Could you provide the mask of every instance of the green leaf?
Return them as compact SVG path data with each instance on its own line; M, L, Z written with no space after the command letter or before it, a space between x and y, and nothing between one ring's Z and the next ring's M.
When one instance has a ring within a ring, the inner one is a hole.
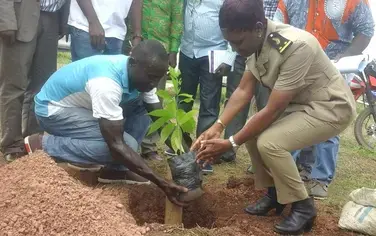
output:
M171 114L166 110L164 109L158 109L153 111L147 114L151 115L149 116L160 117L167 117L172 118Z
M195 120L193 119L191 119L189 120L183 124L181 125L180 126L183 131L187 133L194 133L195 131Z
M183 111L185 110L179 109L178 109L176 115L176 120L179 125L180 125L181 120L183 120L184 116L185 118L186 112Z
M193 98L193 95L188 94L184 93L182 93L178 95L179 97L192 98Z
M171 143L172 147L175 152L176 154L180 148L182 141L182 140L179 130L180 132L180 128L178 127L177 127L172 134L171 139Z
M194 101L194 99L192 98L186 98L182 100L181 99L180 103L184 102L185 103L189 103Z
M188 120L193 119L194 119L194 117L197 113L199 111L195 110L192 110L185 114L185 116L183 117L184 118L178 121L180 126L181 125L182 125L188 121Z
M160 117L159 119L154 122L153 123L149 128L148 135L156 131L164 125L169 119L169 117Z
M162 129L161 134L161 142L164 143L166 141L173 131L175 127L175 124L171 123L168 124Z
M179 79L177 78L171 77L171 82L172 80L173 87L175 94L179 94L180 90L180 88Z
M168 91L164 90L159 90L155 93L164 100L166 101L170 101L172 98L172 97L169 93Z
M172 103L168 103L165 108L166 111L170 113L170 117L176 117L177 107L176 102L170 102Z

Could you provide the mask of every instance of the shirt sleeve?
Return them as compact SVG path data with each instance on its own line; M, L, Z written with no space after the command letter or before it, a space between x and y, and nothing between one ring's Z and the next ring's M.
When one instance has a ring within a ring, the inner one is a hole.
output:
M184 4L182 0L171 0L171 5L172 11L171 9L171 14L170 39L170 47L169 51L172 52L178 52L178 51L180 44L181 38L183 31L183 6Z
M286 91L293 90L301 88L305 85L305 78L312 64L316 54L316 52L306 43L299 42L301 43L285 60L280 67L279 74L273 89Z
M103 118L109 120L123 120L123 111L119 104L120 104L122 97L122 89L114 80L107 78L103 77L101 78L95 78L88 81L86 85L86 90L90 96L92 104L93 116L98 119Z
M154 89L148 92L145 92L141 94L142 97L144 102L150 104L159 103L159 99L156 93L157 89L155 87Z
M279 22L287 24L291 23L290 22L287 9L288 9L287 7L288 1L286 0L280 0L278 3L278 4L273 20Z
M359 34L362 34L369 37L373 37L374 33L374 29L375 25L370 6L367 0L360 0L358 4L353 7L356 9L351 9L351 6L349 9L350 13L352 11L352 13L353 14L349 13L347 14L351 14L350 19L352 29L351 29L354 35L355 36Z
M17 30L17 21L15 13L14 5L14 1L4 0L0 0L0 31L15 30Z

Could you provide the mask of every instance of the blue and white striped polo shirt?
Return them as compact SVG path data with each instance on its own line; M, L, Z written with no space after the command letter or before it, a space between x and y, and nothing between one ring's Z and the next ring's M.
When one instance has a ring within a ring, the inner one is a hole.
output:
M128 81L128 73L127 69L128 61L128 56L122 55L99 55L82 59L69 64L63 67L57 71L50 77L41 90L35 97L35 112L38 116L47 117L54 115L64 108L77 107L85 108L93 111L94 118L104 118L110 120L119 120L123 119L122 109L119 104L135 98L142 94L145 103L155 103L159 101L154 88L151 92L141 94L136 90L131 88Z

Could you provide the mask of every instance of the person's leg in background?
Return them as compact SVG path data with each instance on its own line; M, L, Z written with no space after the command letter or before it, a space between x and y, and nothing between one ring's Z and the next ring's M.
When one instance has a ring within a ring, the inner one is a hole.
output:
M215 74L209 73L209 61L208 57L203 57L198 59L197 59L199 63L200 67L199 66L200 76L199 80L200 88L200 106L199 110L197 126L196 137L198 137L215 123L218 118L220 109L220 103L222 88L222 77ZM204 173L210 173L214 171L211 165L208 165L203 168Z
M71 57L72 61L76 61L90 56L103 54L102 53L102 51L95 49L91 46L91 41L89 33L85 31L79 29L72 26L70 26L70 32L71 42L70 46L71 52Z
M42 128L49 134L43 135L42 142L42 146L43 150L57 161L70 163L73 165L104 166L101 170L99 181L105 183L123 182L128 183L149 184L150 182L130 171L123 165L114 163L107 144L104 139L101 133L98 120L92 116L92 111L84 108L66 108L49 117L37 117ZM134 137L124 131L124 139L127 145L137 152L138 144ZM29 136L33 144L36 136ZM139 130L140 134L147 131Z
M26 155L22 133L22 110L24 94L26 90L28 81L28 77L34 54L37 40L37 35L29 42L23 42L16 40L15 44L9 45L0 39L0 92L0 148L6 161L10 162L21 156Z
M124 41L116 38L105 38L106 45L106 49L104 50L103 54L108 55L115 55L122 54L123 46Z
M226 99L225 106L231 96L238 86L242 78L245 68L245 62L246 58L237 55L234 65L234 69L227 77ZM245 124L247 120L250 106L249 103L243 110L237 114L234 118L227 126L225 130L224 137L226 139L235 134L242 129ZM232 150L222 155L221 160L228 162L234 161L236 157L236 153Z
M158 155L156 142L157 143L159 139L159 135L158 132L154 132L149 135L146 136L141 144L141 156L146 159L158 160L162 160L162 158ZM166 86L167 75L165 75L159 82L157 89L160 90L164 90ZM162 104L163 102L162 98L158 98Z
M24 96L22 115L22 131L23 137L39 132L43 132L36 120L34 110L34 97L40 90L49 77L57 70L57 57L59 20L57 12L40 12L40 26L38 30L35 52L30 70L30 80L26 89Z
M339 135L331 138L324 142L317 144L314 148L315 152L313 153L314 161L311 160L310 163L312 167L311 178L307 186L310 195L317 199L325 199L328 195L328 187L334 178L339 148Z
M123 109L123 116L125 120L124 126L124 130L129 134L136 140L139 145L141 145L143 139L144 139L151 121L150 117L148 116L142 100L140 97L137 98L120 105Z

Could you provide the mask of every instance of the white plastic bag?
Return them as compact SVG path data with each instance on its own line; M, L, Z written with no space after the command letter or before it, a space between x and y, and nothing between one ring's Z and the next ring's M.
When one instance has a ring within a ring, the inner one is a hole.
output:
M350 195L351 200L344 206L339 222L339 226L340 228L354 231L374 236L376 236L376 189L362 188L353 191Z

